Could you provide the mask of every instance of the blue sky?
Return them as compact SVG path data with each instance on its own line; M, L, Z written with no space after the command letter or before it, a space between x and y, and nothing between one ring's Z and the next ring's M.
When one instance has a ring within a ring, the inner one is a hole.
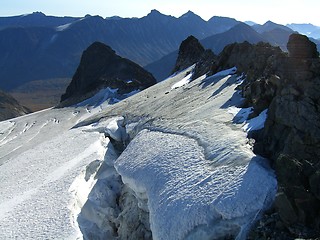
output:
M221 0L217 1L213 0L122 0L24 0L1 0L0 16L8 16L24 14L36 11L41 11L47 15L66 16L83 16L87 14L96 15L107 17L117 15L123 17L141 17L147 15L152 9L156 9L164 14L171 15L178 17L189 10L191 10L206 20L213 16L223 16L232 17L242 21L251 20L261 24L269 20L282 24L291 23L311 23L320 26L320 20L319 16L320 0L270 0L266 1L252 0Z

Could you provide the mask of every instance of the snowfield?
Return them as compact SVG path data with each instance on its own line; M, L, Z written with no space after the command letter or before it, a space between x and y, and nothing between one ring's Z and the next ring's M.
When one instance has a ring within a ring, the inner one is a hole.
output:
M236 88L239 79L233 75L237 69L232 68L207 78L203 76L190 82L193 66L160 83L110 106L110 96L115 97L116 90L108 89L99 92L96 96L73 107L47 110L0 123L0 239L126 239L130 237L134 239L217 239L227 237L245 239L249 228L270 205L274 199L277 186L276 180L265 159L254 155L248 142L246 130L262 128L267 112L263 113L254 119L246 120L251 110L236 108L242 99Z

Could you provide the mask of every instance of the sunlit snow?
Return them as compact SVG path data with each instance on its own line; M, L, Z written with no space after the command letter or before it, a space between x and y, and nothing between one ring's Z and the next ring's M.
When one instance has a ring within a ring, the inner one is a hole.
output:
M152 239L213 239L229 237L244 239L250 226L273 201L277 187L275 178L265 159L254 155L247 143L246 134L242 127L250 130L260 128L266 116L266 111L254 119L246 120L252 109L236 109L236 104L241 98L236 90L238 78L231 75L237 70L233 68L209 78L201 77L189 82L193 66L160 83L110 106L110 97L115 98L116 90L106 89L78 105L67 108L46 110L0 123L0 239L78 239L116 239L123 238L150 239L152 234ZM189 88L178 87L171 91L173 86L183 86L182 80ZM235 121L235 116L239 117L240 124Z
M171 89L175 89L183 86L189 83L191 80L193 74L192 73L188 73L190 74L186 75L183 79L176 83L171 87Z

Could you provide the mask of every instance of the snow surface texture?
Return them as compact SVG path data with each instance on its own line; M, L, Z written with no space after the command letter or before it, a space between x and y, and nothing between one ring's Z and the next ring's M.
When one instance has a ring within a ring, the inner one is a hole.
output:
M259 164L260 158L252 159L250 164L239 164L215 166L214 162L206 160L202 149L194 139L181 135L143 130L131 143L116 162L116 168L122 177L123 181L139 196L147 202L147 206L140 206L145 209L149 209L151 229L154 239L214 239L226 237L226 233L239 238L244 238L247 229L265 205L270 200L268 196L274 187L274 182L269 181L270 175L266 173L266 169Z
M114 97L115 90L106 89L80 105L63 109L51 109L0 123L0 239L117 239L215 239L231 236L238 239L245 239L248 228L270 204L274 198L276 190L276 181L273 173L268 167L265 160L253 154L247 142L246 133L242 128L247 122L244 116L241 124L236 123L231 109L241 101L241 97L235 89L238 79L234 76L229 76L236 70L232 69L207 78L203 76L193 81L188 81L192 67L168 79L114 105L109 105L106 95ZM171 88L178 82L180 87Z
M125 122L128 136L133 139L115 163L115 167L122 180L136 198L140 209L149 213L150 225L153 239L216 239L228 237L244 239L251 224L259 218L259 214L267 208L273 200L276 192L276 181L274 175L263 158L254 155L247 144L246 133L242 128L247 117L243 117L243 124L236 124L233 115L229 113L232 106L234 107L241 102L241 95L235 90L238 80L235 76L226 75L235 71L231 69L208 78L204 76L191 82L184 82L190 77L185 73L192 72L191 68L113 106L83 123L101 122L115 114L125 116ZM123 208L120 214L124 219L130 217ZM178 82L179 88L171 88ZM244 110L248 116L251 110Z
M81 129L70 129L80 117L87 114L86 110L62 109L56 110L52 109L0 123L2 138L0 142L1 147L0 166L0 187L1 191L0 206L0 239L75 239L79 232L70 223L70 211L68 207L70 200L69 187L82 169L95 159L103 159L105 153L104 136L97 132L84 133Z

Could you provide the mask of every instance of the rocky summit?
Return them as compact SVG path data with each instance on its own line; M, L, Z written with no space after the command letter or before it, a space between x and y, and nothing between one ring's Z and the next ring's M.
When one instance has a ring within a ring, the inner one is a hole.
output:
M101 89L109 87L113 89L117 89L119 94L125 94L137 90L142 90L156 83L156 81L152 75L134 62L119 56L108 46L99 42L95 42L86 49L83 53L80 63L76 72L74 75L70 84L66 89L66 93L62 95L60 106L68 106L79 102L92 96Z
M215 65L216 57L213 52L209 49L206 50L200 43L198 39L191 35L186 39L182 42L179 48L178 58L177 58L175 66L171 73L174 73L183 70L192 65L197 64L194 70L193 79L195 79L200 76L207 73L211 73L215 71Z

